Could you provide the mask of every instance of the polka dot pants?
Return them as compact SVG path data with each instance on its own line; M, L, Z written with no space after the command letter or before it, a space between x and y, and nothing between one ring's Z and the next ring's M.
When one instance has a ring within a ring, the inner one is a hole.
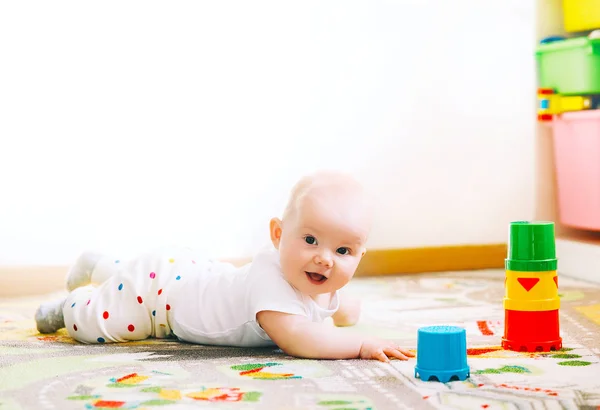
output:
M75 289L68 297L63 309L66 328L70 336L79 341L85 343L123 342L145 339L152 335L152 321L149 316L147 307L143 304L143 298L138 296L129 282L125 280L121 282L117 276L108 280L98 287L91 285ZM109 297L106 297L108 293L115 293Z
M123 268L115 269L117 260L106 258L99 262L92 277L102 277L102 282L77 288L68 295L63 310L66 329L70 336L83 343L109 343L142 340L149 337L164 338L173 337L168 317L171 308L168 299L169 289L179 284L182 276L197 273L196 263L191 257L182 257L177 264L174 258L158 254L137 259L127 264L122 264Z

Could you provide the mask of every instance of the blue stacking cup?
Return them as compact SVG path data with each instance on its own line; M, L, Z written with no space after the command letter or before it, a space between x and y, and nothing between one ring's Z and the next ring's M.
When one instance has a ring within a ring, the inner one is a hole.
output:
M465 329L453 326L430 326L418 329L417 342L417 363L415 367L415 376L424 381L437 381L445 383L454 380L464 380L470 377L470 369L467 362L467 356L466 333Z

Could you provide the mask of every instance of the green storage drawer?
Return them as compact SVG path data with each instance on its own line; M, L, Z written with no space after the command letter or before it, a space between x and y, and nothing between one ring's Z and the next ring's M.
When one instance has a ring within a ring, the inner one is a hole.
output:
M553 88L558 93L566 95L600 94L600 38L577 37L539 45L536 52L536 56L538 67L539 88Z

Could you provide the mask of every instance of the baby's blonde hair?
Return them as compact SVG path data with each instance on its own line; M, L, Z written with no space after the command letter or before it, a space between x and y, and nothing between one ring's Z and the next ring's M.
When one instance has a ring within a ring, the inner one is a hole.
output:
M345 172L328 170L322 170L304 176L293 186L287 203L283 213L283 221L289 218L297 212L304 198L310 195L318 192L324 194L334 195L351 194L357 198L366 199L366 195L362 184L350 174Z

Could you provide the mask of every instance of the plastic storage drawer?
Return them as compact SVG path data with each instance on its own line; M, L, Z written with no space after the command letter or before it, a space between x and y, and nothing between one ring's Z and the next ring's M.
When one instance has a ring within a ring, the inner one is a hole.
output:
M600 29L600 1L596 0L563 0L563 7L564 27L567 32L575 32L592 30L596 29Z
M554 150L556 173L559 218L562 224L572 227L600 232L600 110L590 110L577 112L565 113L557 117L553 122Z
M558 93L564 95L600 94L600 39L591 39L587 37L578 37L539 45L536 51L538 70L539 88L552 88Z

